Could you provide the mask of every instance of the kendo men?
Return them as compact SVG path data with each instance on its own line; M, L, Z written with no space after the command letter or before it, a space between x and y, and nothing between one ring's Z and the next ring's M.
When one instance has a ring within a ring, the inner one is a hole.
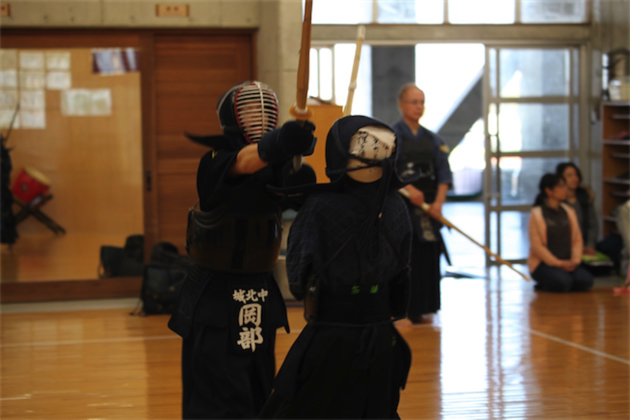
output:
M394 175L396 152L396 139L392 130L382 122L363 116L347 116L336 121L327 136L326 153L326 173L331 180L331 184L320 184L313 187L293 222L289 233L286 259L290 290L298 300L305 300L305 315L308 323L288 353L276 379L274 392L261 414L261 418L398 418L397 411L400 389L404 387L411 360L410 350L393 325L393 319L405 317L408 297L408 276L412 227L407 207L397 190L401 185Z
M444 246L440 232L442 225L437 221L442 215L442 207L446 199L447 192L452 182L452 174L448 160L449 149L441 138L418 123L424 112L425 102L425 93L413 84L406 84L400 91L398 98L398 105L403 117L392 126L397 137L402 140L401 172L408 167L419 167L421 174L418 180L405 187L409 196L407 200L412 217L415 233L412 247L411 294L408 317L414 324L429 321L428 314L434 314L441 308L440 291L441 272L440 267L440 256ZM427 213L421 209L423 203L431 204Z
M313 124L289 121L278 130L278 103L275 93L266 85L256 80L239 84L228 90L218 102L217 111L224 135L209 137L188 136L213 148L199 162L197 181L200 211L190 211L187 232L187 251L196 264L185 280L175 311L169 322L169 327L183 338L182 357L182 379L183 385L182 408L183 418L255 418L270 394L275 371L274 352L276 329L283 326L289 330L284 301L272 273L281 247L283 203L279 195L273 194L266 188L270 184L281 184L282 173L292 166L292 155L312 153L314 147Z

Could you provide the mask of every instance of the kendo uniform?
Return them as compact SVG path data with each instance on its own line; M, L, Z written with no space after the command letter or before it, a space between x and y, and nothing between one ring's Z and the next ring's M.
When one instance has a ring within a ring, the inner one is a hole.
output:
M0 242L12 245L15 243L18 236L17 229L17 224L15 216L13 212L13 195L9 186L10 180L10 176L12 169L12 163L10 155L10 150L5 145L5 139L0 133L1 155L1 163L0 167L2 176L0 197L1 209L1 221L0 225L1 229L0 238Z
M182 418L255 418L270 394L275 373L275 344L276 328L283 327L288 330L285 304L272 272L280 251L282 232L282 198L266 189L268 184L274 184L281 177L282 165L270 164L251 175L228 177L228 171L234 163L241 148L255 136L229 125L232 117L223 114L226 108L229 115L234 109L239 119L238 105L246 102L240 95L253 85L255 100L263 99L275 114L257 119L269 125L259 132L260 143L271 137L274 145L280 130L267 131L277 125L277 99L271 90L259 82L248 82L236 86L226 93L218 105L218 112L226 135L222 137L189 137L213 147L200 161L197 176L200 211L190 210L187 232L187 251L196 264L184 282L169 328L183 337L182 358Z
M404 388L411 361L411 352L393 324L393 318L405 316L408 297L408 266L412 230L408 210L402 198L396 191L399 187L389 188L385 173L380 181L368 183L357 182L344 174L348 160L348 145L351 135L366 126L384 124L367 117L349 116L336 121L328 136L326 148L327 174L332 180L328 190L311 192L293 222L289 234L286 260L290 289L298 300L305 300L305 316L308 322L287 355L276 379L273 393L261 413L262 418L398 418L397 410L400 389ZM385 166L384 173L392 168Z
M409 200L405 199L412 217L414 229L414 239L412 244L411 269L411 295L408 313L410 320L420 319L424 314L436 313L441 307L440 286L441 275L440 264L440 256L444 245L440 231L442 224L429 216L420 208L412 204ZM398 138L402 139L401 165L419 165L422 174L418 180L411 184L423 192L426 204L434 203L439 184L452 184L452 174L448 161L448 149L444 142L441 138L424 127L420 126L415 136L404 121L400 120L392 126Z

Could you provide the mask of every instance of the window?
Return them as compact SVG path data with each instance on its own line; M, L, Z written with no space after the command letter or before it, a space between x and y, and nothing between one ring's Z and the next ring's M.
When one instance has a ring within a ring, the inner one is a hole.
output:
M395 24L506 24L522 23L527 24L552 23L589 23L588 0L424 0L316 0L313 6L313 24L351 24L372 23Z
M323 47L311 48L309 78L309 96L318 98L324 101L329 101L343 107L346 105L355 52L356 44L340 43L330 47ZM372 103L371 86L372 81L371 72L371 47L364 45L362 49L360 63L353 100L352 109L352 114L370 115Z

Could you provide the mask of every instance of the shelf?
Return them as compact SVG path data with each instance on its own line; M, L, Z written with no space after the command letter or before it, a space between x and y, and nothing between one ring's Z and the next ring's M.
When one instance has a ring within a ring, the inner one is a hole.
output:
M603 180L604 182L612 184L625 185L630 185L630 180L626 179L611 178L607 178Z
M630 101L604 101L602 105L602 142L601 146L602 170L602 215L608 215L603 217L603 237L617 230L616 226L617 218L610 215L622 202L630 199L630 180L627 173L630 168L630 139L626 138L630 129Z
M606 140L602 140L602 144L607 145L615 145L630 146L630 139L619 140L607 139Z
M601 105L608 106L630 106L630 101L606 101L601 103L603 104Z

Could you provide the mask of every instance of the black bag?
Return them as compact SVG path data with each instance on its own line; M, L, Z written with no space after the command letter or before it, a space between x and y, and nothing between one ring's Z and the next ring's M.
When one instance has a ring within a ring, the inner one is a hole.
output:
M144 267L141 295L142 308L140 314L144 315L159 314L172 314L180 291L188 272L193 267L193 262L188 257L180 255L176 246L167 242L161 242L156 244L152 247L151 258L150 262Z
M99 278L114 277L119 276L121 263L124 256L124 252L123 248L113 246L103 245L100 249L100 263L98 272Z
M143 275L144 245L144 236L140 234L135 234L127 237L123 248L119 247L107 245L100 246L100 264L98 272L99 278L114 277L138 277Z

